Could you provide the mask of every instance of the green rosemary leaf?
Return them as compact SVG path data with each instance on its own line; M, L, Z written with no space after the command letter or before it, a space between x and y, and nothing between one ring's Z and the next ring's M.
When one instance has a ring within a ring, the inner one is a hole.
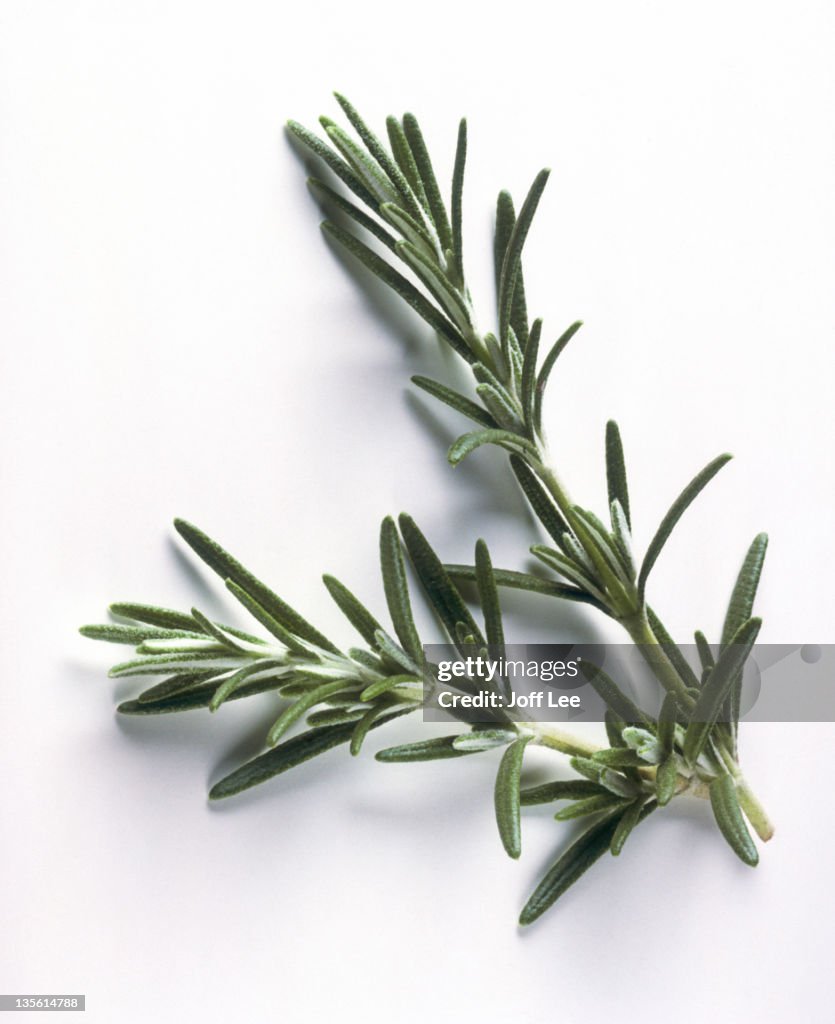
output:
M625 571L627 579L631 582L635 579L637 572L632 551L631 532L624 512L619 502L616 498L610 505L610 515L613 531L614 549Z
M388 660L398 673L419 674L420 666L400 648L390 636L383 629L378 629L375 635L375 645L379 650L384 659Z
M370 708L362 716L357 723L355 727L350 740L349 751L352 756L358 756L360 752L365 739L369 731L378 720L386 716L391 709L391 705L382 705Z
M646 766L646 761L640 757L636 750L626 747L619 746L595 752L592 756L592 760L606 766L619 768L623 767Z
M430 235L423 223L419 222L406 211L394 204L385 203L380 206L380 212L389 224L397 229L401 235L426 257L432 264L436 263L438 254L436 243ZM395 253L396 251L397 241L395 241Z
M760 532L754 539L747 552L734 586L723 628L721 643L722 647L727 646L741 625L750 618L768 545L768 535Z
M737 797L735 782L730 775L725 774L718 777L710 786L710 801L717 824L722 834L736 854L743 862L752 867L757 865L759 858L757 850L744 821Z
M401 124L395 117L389 116L386 120L387 133L393 157L419 202L431 219L431 211L417 164L407 137Z
M582 570L573 559L543 545L535 545L530 549L532 554L548 566L564 576L581 590L586 592L601 605L606 606L607 600L603 592L591 579L591 572L584 566ZM567 537L563 537L563 544L566 545Z
M496 290L498 296L500 291L502 266L516 221L513 199L508 191L504 190L499 193L496 208L496 218L494 242L494 259ZM528 323L525 290L521 262L520 263L513 291L510 319L510 325L525 350L528 343Z
M636 787L633 780L627 778L619 772L598 763L590 758L575 756L570 759L571 768L591 781L595 782L610 792L620 797L633 798L636 794Z
M126 602L116 602L109 605L109 610L112 614L121 618L126 618L165 629L179 630L187 632L196 632L196 624L190 615L173 610L150 605Z
M603 611L603 607L588 594L575 587L522 572L494 568L493 573L498 586L524 590L550 597L555 597L590 604ZM476 567L460 564L446 564L445 568L452 579L470 582L476 579Z
M710 670L714 667L715 661L711 647L707 639L702 631L696 629L694 637L703 672L706 670Z
M137 700L141 703L155 702L163 700L196 688L213 679L212 685L216 687L218 678L213 671L208 672L178 673L148 688L139 694Z
M663 649L668 659L673 665L680 678L686 687L697 689L700 684L692 668L682 654L678 646L667 631L651 607L647 607L646 611L649 624L653 634Z
M210 682L157 699L139 699L123 702L117 708L118 713L134 715L155 715L195 709L208 708L216 688L215 683ZM233 693L229 699L235 700L277 689L279 682L275 679L267 679L246 684ZM144 692L150 697L150 690Z
M542 403L549 378L557 359L564 350L568 343L582 326L582 321L576 321L555 342L545 359L538 375L535 389L533 422L536 433L542 436Z
M402 514L399 518L400 529L410 557L419 578L428 596L453 640L456 634L456 623L463 622L479 647L486 647L486 642L462 598L438 557L412 519L407 514Z
M538 318L534 322L524 352L521 385L521 398L524 422L529 432L529 436L533 439L535 433L534 422L534 406L538 353L542 327L542 320Z
M327 165L353 193L371 208L376 211L379 204L377 198L353 171L349 164L345 161L317 136L297 122L291 120L287 122L287 129L300 141L317 156L323 160Z
M175 519L174 524L179 534L199 557L224 580L229 579L250 596L271 616L288 630L304 640L332 653L339 653L337 648L299 614L275 594L218 544L196 527L182 519Z
M467 127L466 120L462 118L459 125L454 165L451 200L452 232L452 242L451 247L455 261L454 268L455 278L460 286L464 281L463 258L462 218L462 204L467 145Z
M381 629L380 625L374 617L354 595L350 590L337 579L329 574L325 574L322 579L330 595L351 624L369 645L374 646L376 630Z
M366 713L366 708L338 707L315 711L307 716L306 723L314 728L351 723L355 725Z
M520 270L522 250L534 216L551 171L545 169L537 175L520 210L509 239L503 260L499 289L499 338L503 345L506 343L510 321L515 286Z
M352 687L356 688L356 682L342 678L318 686L301 696L277 718L268 732L267 741L267 746L274 746L294 723L301 718L309 710L318 704L323 703L331 697L349 691Z
M476 581L485 622L486 637L492 656L502 658L505 652L505 644L500 603L497 586L487 545L482 539L476 543L475 554Z
M115 665L109 671L108 678L118 678L141 675L156 675L179 669L187 672L193 669L210 669L220 672L237 668L240 660L229 655L221 649L215 649L145 656Z
M518 734L515 730L503 729L480 729L458 735L452 742L456 750L468 752L479 752L510 744L518 738Z
M747 552L734 587L723 627L721 645L726 646L737 629L748 618L752 612L768 544L768 536L762 532L755 537ZM726 713L732 732L734 748L736 750L736 738L740 709L742 678L740 673L732 684L727 701Z
M370 130L352 104L342 94L334 93L335 97L354 128L373 158L394 186L412 215L422 220L422 211L409 183L401 170L390 156L376 135Z
M554 816L555 820L564 821L571 820L595 814L615 808L626 806L623 798L609 792L576 801L557 811Z
M606 466L608 497L610 507L612 502L618 501L624 513L627 525L631 531L630 509L624 455L618 424L613 420L609 420L606 426Z
M584 659L580 663L580 671L608 707L626 723L641 723L645 725L651 725L651 720L617 685L601 668Z
M656 797L659 806L664 806L670 802L676 791L679 776L678 765L678 759L675 754L672 754L660 764L656 771Z
M416 118L413 114L406 113L403 118L403 130L408 141L423 184L434 224L440 240L442 249L449 250L453 247L452 234L445 206L424 138Z
M665 760L672 754L675 735L675 725L683 717L674 693L668 693L665 697L658 718L657 740L661 751L661 761Z
M524 438L507 430L488 429L467 433L458 438L449 449L447 457L451 465L456 466L471 452L485 444L494 444L504 448L514 453L536 458L536 451L530 443Z
M415 675L406 673L387 677L376 681L367 686L360 695L360 700L366 702L374 700L378 697L400 686L422 686L422 682L421 678Z
M253 597L244 589L232 580L227 580L226 585L231 594L249 611L251 615L267 629L271 634L277 638L291 651L301 657L313 657L310 648L301 641L283 625L278 621Z
M396 243L396 253L422 282L460 332L466 331L472 326L470 312L459 293L454 289L440 268L417 247L410 242L401 240Z
M532 736L522 736L509 745L501 760L496 779L494 795L495 813L500 836L505 850L511 858L517 859L521 852L520 803L520 778L525 749Z
M643 603L647 578L668 538L684 512L707 484L733 456L724 454L713 460L702 470L698 473L677 498L663 519L647 550L639 575L638 588L640 599Z
M517 436L522 433L523 427L515 408L507 399L505 389L498 390L489 384L481 383L476 386L476 392L483 403L500 427L505 429Z
M353 255L397 294L423 319L463 358L471 364L475 359L458 330L439 309L435 306L410 282L379 256L353 236L330 221L325 221L322 226L324 231Z
M558 546L562 548L562 538L569 528L553 501L525 461L520 455L511 454L510 459L511 467L534 513L542 525Z
M594 782L586 780L559 780L520 790L521 802L522 806L538 805L553 802L558 800L583 798L608 793L605 789Z
M465 756L476 751L458 749L453 744L457 737L456 734L383 749L375 754L376 760L386 763L397 763L435 760Z
M654 801L649 804L645 804L642 798L635 801L626 808L619 820L611 841L610 850L613 856L619 856L628 837L643 818L647 816L642 814L645 806L647 807L647 814L651 813L658 805Z
M209 704L210 711L214 712L238 689L253 676L265 672L265 679L272 670L280 669L281 662L264 659L253 664L247 665L237 671L223 681L217 688ZM283 673L277 671L273 677L280 685L282 681Z
M328 118L322 117L320 121L330 141L338 150L356 174L374 196L378 202L389 202L398 200L399 193L381 167L360 148L341 127Z
M375 237L393 252L396 244L396 239L380 225L378 221L366 214L358 207L325 183L311 176L308 180L309 186L318 192L336 207L352 219Z
M247 649L240 644L233 636L228 634L225 630L210 620L201 612L196 608L192 608L191 613L195 621L203 630L206 635L213 638L222 646L230 650L241 653L247 653Z
M689 763L693 764L698 758L706 742L714 721L736 677L742 670L761 627L761 620L753 617L737 630L730 643L720 654L715 666L702 689L691 714L691 721L687 728L684 743L684 754Z
M201 638L201 634L197 630L170 629L148 625L138 626L107 623L107 624L86 625L79 629L79 633L86 638L121 644L135 645L140 644L149 639L175 639L179 638L196 640Z
M437 399L476 422L488 428L498 428L499 425L490 413L474 402L464 396L440 383L422 376L413 376L411 379L414 384Z
M400 541L394 521L391 517L386 517L382 522L380 536L380 556L385 595L390 615L397 635L404 649L418 665L422 665L424 660L423 649L413 618L405 566Z
M209 798L213 800L232 796L281 774L341 744L349 741L354 730L354 723L312 729L296 736L248 762L215 784L210 791ZM374 729L413 709L407 708L397 710L372 724L370 728Z
M519 920L521 926L529 925L544 913L609 849L618 821L618 817L615 810L584 832L564 853L560 855L538 884L522 911Z

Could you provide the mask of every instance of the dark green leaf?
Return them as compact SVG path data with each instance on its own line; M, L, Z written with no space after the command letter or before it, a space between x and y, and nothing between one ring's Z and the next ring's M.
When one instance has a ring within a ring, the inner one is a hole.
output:
M664 806L670 802L676 791L679 774L677 757L673 754L659 765L656 772L656 795L659 806Z
M618 856L621 852L626 841L633 830L646 815L642 815L644 807L648 808L648 814L658 805L654 802L645 805L642 797L628 806L621 816L619 820L611 841L610 849L613 856Z
M550 597L556 597L590 604L604 611L600 604L587 594L575 587L521 572L493 568L493 574L498 586L524 590ZM446 564L445 569L454 580L475 581L476 577L475 567L459 564Z
M79 633L86 638L109 642L132 645L138 645L149 639L187 639L196 640L205 639L195 627L190 630L164 628L148 625L141 625L137 626L108 623L84 626L79 629ZM192 623L193 627L197 624Z
M507 344L515 287L520 272L522 250L534 216L543 192L550 172L546 168L537 175L528 193L513 227L503 258L499 289L499 337L503 347Z
M465 118L460 120L458 133L452 184L451 205L452 227L452 243L451 248L454 255L455 263L454 271L457 282L462 285L464 281L463 260L462 209L463 189L467 147L467 127Z
M542 406L545 390L552 370L558 358L569 342L582 325L582 321L577 321L568 328L555 342L545 359L537 378L535 392L533 422L534 428L538 434L542 436Z
M382 521L380 537L380 555L385 594L390 615L397 635L405 650L419 666L423 663L424 658L422 645L413 618L405 567L400 541L394 521L391 517L387 517Z
M580 671L607 706L626 723L641 723L647 725L651 725L652 720L632 701L602 669L583 659L580 663Z
M327 200L370 233L393 252L397 241L378 221L366 214L358 207L328 185L318 179L311 177L308 181L309 186L319 193Z
M286 123L289 131L315 154L323 160L328 166L343 182L348 188L372 209L376 211L379 205L377 197L373 194L354 172L348 163L343 160L332 148L314 134L297 122L291 120Z
M384 260L352 235L328 220L321 225L324 231L346 249L394 291L460 355L471 364L475 357L471 353L459 331L439 309L434 305L409 281Z
M386 121L387 132L392 153L397 164L427 214L432 216L421 177L411 148L402 126L395 117L389 116Z
M182 519L175 519L174 525L180 535L206 564L225 580L231 580L248 594L276 620L288 630L303 639L332 653L338 653L338 649L307 621L247 570L234 558L219 545L196 527Z
M407 514L401 514L399 520L401 532L414 568L433 606L439 615L451 638L456 639L456 623L463 622L480 647L486 646L486 641L440 560L412 519Z
M453 247L452 234L446 209L428 151L418 122L414 115L406 113L403 118L403 129L408 141L424 187L432 216L443 250L449 250Z
M322 577L324 583L334 601L349 621L368 644L374 647L375 641L375 632L382 627L374 617L356 597L337 578L327 574Z
M465 434L458 438L449 449L447 457L451 465L456 466L468 455L478 448L486 444L495 444L517 454L522 454L535 459L537 454L531 443L524 438L507 430L495 429L486 429Z
M411 379L414 384L437 399L476 422L488 428L498 428L498 424L488 411L466 397L438 382L422 376L413 376Z
M758 852L744 821L737 797L735 784L731 775L721 775L710 785L710 800L716 822L722 834L739 858L749 866L756 866L759 859Z
M556 812L554 816L556 820L563 821L572 820L606 811L614 807L624 807L624 799L610 792L590 797L572 803Z
M186 690L172 693L168 696L150 700L151 690L146 691L142 696L150 698L125 701L116 708L121 714L140 715L155 715L208 707L217 687L216 683L208 682ZM273 678L246 684L232 694L229 699L235 700L276 689L280 684L280 680Z
M288 730L309 710L318 704L323 703L331 697L356 687L356 681L347 679L340 679L324 683L303 694L279 716L270 728L267 738L267 745L274 746Z
M703 671L712 669L715 663L712 649L703 632L696 629L694 636L695 641Z
M559 780L521 790L521 802L522 806L538 805L566 799L577 799L604 794L609 792L593 781L583 780Z
M465 756L476 751L461 750L453 746L456 735L451 735L383 749L375 755L377 760L386 763L393 763L427 761Z
M765 532L757 535L749 548L735 583L723 627L721 643L723 647L730 643L732 638L742 624L748 620L751 615L767 548L768 538Z
M476 580L485 621L485 633L492 657L504 658L504 636L501 610L496 582L488 549L484 541L480 539L475 546Z
M663 519L648 548L641 567L638 583L639 597L643 601L648 576L672 531L685 511L706 485L731 458L730 454L723 454L715 459L696 475L677 498Z
M524 353L521 388L521 396L524 421L530 436L532 440L535 434L534 419L534 404L538 355L542 326L542 319L536 319L533 324Z
M521 851L520 809L520 778L525 748L532 736L522 736L515 740L506 750L501 760L496 779L494 795L495 813L500 836L505 850L511 858L519 858Z
M647 607L646 611L649 624L653 634L685 686L689 688L698 688L699 682L692 668L682 654L680 649L665 628L651 607Z
M569 531L569 527L551 498L523 458L518 455L512 454L510 458L511 467L533 511L545 529L559 547L563 547L563 535Z
M660 747L662 760L666 759L673 751L676 724L683 716L674 693L668 693L665 697L658 718L657 740Z
M691 715L691 720L686 732L684 744L684 755L691 764L697 760L706 742L714 721L736 677L742 670L761 627L761 619L751 618L736 633L728 646L723 649L709 677L703 687Z
M610 506L616 499L623 510L628 525L631 530L631 522L626 470L623 449L618 424L613 420L609 420L606 426L606 463L608 498Z

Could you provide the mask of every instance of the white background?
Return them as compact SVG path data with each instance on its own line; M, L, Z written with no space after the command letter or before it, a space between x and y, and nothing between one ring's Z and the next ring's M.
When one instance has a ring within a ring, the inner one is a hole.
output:
M760 604L766 641L831 643L833 258L832 9L830 3L527 3L468 11L455 4L347 4L38 2L0 3L0 216L2 671L0 678L0 992L86 992L91 1022L368 1020L601 1021L613 1019L825 1022L832 944L830 726L751 726L744 735L745 767L779 829L755 873L739 864L717 836L706 806L675 807L634 835L619 862L604 860L534 929L517 931L516 913L566 833L544 813L526 815L522 862L503 856L491 817L493 755L430 766L380 766L370 755L386 741L376 733L359 761L340 751L235 801L210 809L204 797L210 783L258 750L273 706L269 697L178 718L116 720L112 706L137 686L106 681L105 668L123 652L79 639L76 626L103 618L108 600L133 598L233 615L215 584L170 542L174 514L197 521L342 642L350 635L320 584L320 572L332 570L380 610L376 527L383 514L409 509L447 559L468 559L476 535L488 539L497 564L519 568L532 532L498 453L482 452L453 473L443 451L464 424L408 391L410 372L447 373L433 339L323 241L302 161L282 133L283 120L336 112L328 90L343 89L378 127L387 112L416 111L446 176L459 114L468 114L471 140L466 215L468 265L482 324L493 316L488 250L493 201L502 185L520 195L543 163L555 169L526 257L530 304L552 338L576 317L587 323L563 358L547 411L554 451L575 496L599 509L603 496L602 429L609 415L622 422L640 547L683 482L720 450L738 455L688 514L654 572L652 600L682 639L697 625L715 638L734 573L752 535L767 528L772 539ZM589 616L513 596L507 602L515 639L599 635Z

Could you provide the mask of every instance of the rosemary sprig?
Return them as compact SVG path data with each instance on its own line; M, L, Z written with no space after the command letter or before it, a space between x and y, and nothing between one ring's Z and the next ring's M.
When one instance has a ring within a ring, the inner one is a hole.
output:
M543 398L556 361L582 325L573 323L540 358L543 321L528 318L522 266L523 248L548 179L548 171L538 173L517 215L508 192L497 199L494 261L497 295L496 332L481 333L476 324L463 259L462 201L467 138L465 121L459 127L449 206L445 203L417 118L387 119L387 148L344 97L336 96L356 136L323 117L326 142L293 121L288 127L360 201L361 207L323 180L310 179L322 198L357 226L359 234L325 220L325 232L402 297L468 365L474 379L471 396L424 376L412 378L417 386L476 424L451 445L447 456L453 467L485 444L506 449L519 487L553 543L530 548L551 576L494 568L485 544L477 542L473 566L445 565L409 516L383 521L380 538L381 571L393 634L337 579L325 576L327 590L365 643L344 653L203 532L179 519L174 525L196 554L224 579L229 590L270 636L265 638L213 622L194 608L190 615L142 605L118 604L110 608L124 623L84 627L85 636L135 645L136 657L111 669L111 675L166 675L165 679L119 707L122 713L150 715L201 707L217 710L226 701L272 690L285 701L266 738L269 749L212 787L211 798L233 796L341 743L357 755L369 731L422 706L424 685L435 680L412 615L403 548L444 631L462 655L504 648L499 588L516 588L591 605L623 626L668 694L657 718L640 709L604 671L585 664L586 678L607 704L608 748L598 749L542 723L519 723L498 710L488 726L378 751L377 760L393 762L455 758L502 747L494 795L500 839L511 858L521 854L521 807L564 800L556 819L588 818L592 824L547 872L521 914L523 925L536 919L605 851L619 856L631 833L650 813L684 792L710 799L719 830L744 863L756 865L757 853L742 814L764 840L773 829L739 770L737 732L742 671L761 624L751 616L766 547L764 534L754 539L734 588L716 657L702 637L702 678L695 674L647 601L648 578L672 531L691 503L731 457L721 454L695 476L670 506L640 563L634 558L626 464L618 426L608 422L604 449L609 507L604 518L574 502L553 467L542 422ZM521 780L527 746L541 745L568 755L578 778L525 789ZM485 622L478 624L459 588L474 582ZM304 718L309 728L286 739Z

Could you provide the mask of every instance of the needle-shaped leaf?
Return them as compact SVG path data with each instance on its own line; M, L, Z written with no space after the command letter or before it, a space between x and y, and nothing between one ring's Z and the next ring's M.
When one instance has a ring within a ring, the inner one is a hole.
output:
M367 155L340 126L327 117L321 117L320 121L330 141L345 159L355 173L379 202L397 201L399 197L397 189L376 161Z
M755 642L761 626L761 620L753 617L737 630L728 646L724 648L702 689L691 714L691 720L686 731L684 745L684 755L691 764L697 760L706 742L714 721L737 674L741 672Z
M679 779L678 760L675 754L670 754L658 767L656 771L656 796L659 806L666 806L675 794Z
M589 595L575 587L522 572L493 568L493 574L498 586L524 590L546 596L560 598L593 605L603 612L603 607ZM460 564L446 564L445 568L452 579L470 582L476 579L476 567Z
M517 739L518 734L515 730L503 729L480 729L467 733L462 733L454 739L453 745L456 749L468 752L480 752L502 746L506 746Z
M514 859L519 858L521 851L520 804L520 780L525 748L532 736L522 736L515 740L506 750L501 760L496 779L494 794L495 813L500 836L504 847L509 856Z
M397 241L396 246L396 253L424 284L429 292L436 300L459 331L464 332L471 327L471 314L461 295L451 284L449 280L435 262L416 246L408 241Z
M196 640L201 639L201 634L195 627L191 630L165 628L149 625L125 625L110 623L83 626L78 631L85 638L135 646L149 639L174 639L179 638Z
M318 704L323 703L331 697L349 690L357 683L352 680L341 678L318 686L301 696L276 719L268 732L267 741L268 746L274 746L291 727L297 721L309 710Z
M582 326L582 321L577 321L570 326L556 341L543 362L537 378L534 399L533 426L537 433L542 437L542 407L544 395L550 376L557 359L564 350L568 343Z
M506 344L510 326L515 286L520 272L522 251L534 216L550 173L549 169L543 169L536 177L527 195L512 229L503 258L499 289L499 338L503 346Z
M542 328L542 319L536 319L533 324L524 351L521 382L521 396L524 421L532 440L535 434L534 411L538 354Z
M289 631L313 644L332 653L338 653L337 648L298 613L259 580L239 562L201 530L182 519L175 519L174 525L180 535L202 560L224 580L229 579L257 601L269 614Z
M309 644L303 642L281 623L276 619L252 596L235 582L230 579L226 581L227 590L271 633L277 638L291 651L301 657L312 657L313 653Z
M375 237L393 252L397 241L378 221L364 213L359 207L352 203L337 191L318 179L312 177L308 179L308 185L321 196Z
M710 786L710 800L716 822L722 834L736 854L743 862L752 867L757 865L759 858L758 852L745 823L738 801L734 779L729 775L725 774L718 777Z
M685 511L706 485L733 456L724 454L713 460L692 479L675 501L663 519L648 548L641 567L638 582L639 598L643 601L648 576L672 531Z
M762 533L755 537L747 552L734 586L723 628L721 643L723 647L729 644L740 626L750 618L752 612L768 544L768 534Z
M610 792L605 793L576 801L557 811L554 816L555 820L566 821L601 813L615 807L622 807L626 805L623 798Z
M332 598L351 624L369 645L375 646L375 633L382 626L348 588L332 575L324 574L323 581Z
M443 249L448 250L452 248L452 234L446 209L425 141L417 119L412 113L406 113L403 118L403 130L410 147L423 184L433 221Z
M592 780L558 780L521 790L521 806L528 806L544 804L567 799L576 800L609 792Z
M463 358L471 364L475 358L468 348L459 331L440 310L427 299L415 286L383 259L352 235L328 220L322 224L323 230L367 267L373 273L396 293L456 351Z
M195 672L193 673L177 673L141 692L137 699L140 703L157 702L197 688L211 680L215 687L223 677L211 672ZM280 684L276 679L275 686Z
M488 411L474 402L457 392L438 382L422 376L413 376L411 379L413 383L424 391L476 422L488 428L498 428L499 424Z
M608 498L610 506L614 501L618 501L624 513L627 524L631 530L630 508L624 455L621 438L618 426L614 420L609 420L606 426L606 467Z
M454 258L454 272L456 281L460 284L464 282L463 259L462 206L464 178L467 148L467 125L465 119L460 119L455 156L451 198L452 236L452 243L451 247Z
M409 142L402 125L395 117L389 116L386 120L387 133L392 154L396 162L422 207L431 218L431 211L417 164Z
M334 93L335 97L357 133L374 159L394 186L411 214L421 220L423 214L416 197L407 179L400 168L388 153L382 143L367 125L353 105L342 94Z
M646 805L648 814L656 808L656 803L645 804L643 798L635 801L626 808L619 820L611 841L610 850L613 856L618 856L622 851L624 845L629 836L643 818L642 813Z
M436 610L451 637L455 637L457 623L463 622L480 647L486 646L486 641L458 591L437 555L412 519L403 513L399 518L400 529L414 568L433 606Z
M497 586L487 545L482 539L476 543L475 556L476 581L485 622L485 632L491 656L501 658L505 656L502 616Z
M354 730L354 723L315 728L295 736L253 759L222 779L211 788L209 798L213 800L232 796L277 776L341 744L349 742ZM412 709L396 709L389 715L374 722L370 728L375 729Z
M123 702L116 708L119 713L133 715L157 715L195 709L203 709L208 707L217 687L215 683L209 682L155 699L139 699ZM277 689L281 680L273 679L265 679L246 684L229 696L231 701ZM145 691L150 696L151 691Z
M399 687L407 687L411 688L422 687L422 680L416 675L405 673L380 679L368 685L360 695L360 700L364 702L371 701L384 694Z
M561 854L539 883L520 914L519 923L524 926L532 923L551 907L609 848L619 820L619 815L614 810L602 820L596 823L579 837L565 852ZM642 814L650 813L645 808Z
M376 760L386 763L393 763L425 761L460 757L477 752L472 750L462 750L453 745L457 735L449 735L383 749L375 754Z
M562 548L562 537L570 529L551 498L523 458L518 455L512 454L510 458L511 467L534 513L542 525L558 546Z
M660 748L661 760L666 760L673 751L676 723L683 717L674 693L668 693L665 697L658 717L657 740Z
M316 155L324 161L327 165L343 182L352 192L372 209L377 211L379 203L378 199L356 174L347 162L343 159L329 146L317 136L297 122L290 120L287 124L288 131Z
M423 650L413 617L404 561L400 541L394 520L387 516L382 522L380 536L380 561L386 599L389 611L397 636L405 650L418 665L422 664L424 659Z
M582 674L605 703L619 718L628 723L641 723L647 725L651 724L651 719L624 693L604 670L584 658L579 665Z
M468 455L478 448L486 444L495 444L513 453L535 458L537 453L531 443L519 435L506 430L487 429L468 433L458 438L449 449L447 457L451 465L456 466Z
M664 651L668 659L672 663L684 685L689 688L698 688L699 681L690 665L684 657L679 647L675 642L651 607L646 607L647 618L653 634Z
M392 704L384 704L373 707L366 711L358 721L351 736L349 749L352 756L357 756L360 752L365 739L369 732L377 722L391 718ZM397 714L404 713L414 708L400 708Z
M209 704L210 711L215 711L252 677L267 678L271 676L279 684L287 671L280 671L280 662L260 658L258 662L246 665L225 679L216 689Z

